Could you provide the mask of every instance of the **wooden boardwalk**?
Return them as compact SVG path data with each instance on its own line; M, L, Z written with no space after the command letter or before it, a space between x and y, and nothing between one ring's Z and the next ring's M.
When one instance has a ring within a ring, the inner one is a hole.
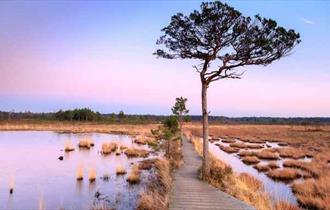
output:
M174 177L173 187L170 196L170 210L177 210L181 209L190 210L195 209L195 210L199 209L212 210L210 209L227 210L239 210L246 209L251 210L255 208L253 208L243 202L238 200L227 194L221 191L198 179L197 175L197 171L201 164L201 157L197 153L194 148L193 144L184 139L183 142L183 156L184 164L175 172Z

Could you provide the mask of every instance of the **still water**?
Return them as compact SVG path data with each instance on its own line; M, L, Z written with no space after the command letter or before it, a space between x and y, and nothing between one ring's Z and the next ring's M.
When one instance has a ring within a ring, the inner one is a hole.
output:
M242 162L238 155L234 153L230 154L223 151L215 144L219 143L225 145L223 146L227 146L230 144L219 141L218 142L210 143L210 150L215 156L229 164L233 168L234 172L241 173L248 173L254 176L260 180L263 184L265 189L270 195L273 201L283 200L295 205L297 205L297 200L292 191L289 183L279 182L281 181L275 181L266 176L263 172L259 172L255 169L254 169L252 165L247 165ZM276 143L268 142L264 145L270 145L273 149L280 146ZM283 159L277 160L278 165L282 167ZM268 162L267 160L263 160L260 162L264 163ZM242 141L236 140L237 143Z
M137 185L131 185L126 182L126 176L116 176L116 168L119 164L125 167L129 174L131 164L142 159L139 158L128 159L124 153L118 156L114 154L106 156L101 155L100 152L102 143L107 142L114 141L122 145L138 147L147 149L147 147L134 144L130 136L120 135L90 133L76 134L38 131L5 131L0 133L0 209L89 209L94 205L105 205L119 209L132 209L135 207L137 198L140 192L144 190L150 173L144 170L141 176L141 183ZM79 139L88 137L92 139L96 145L89 150L80 150L77 146ZM76 172L79 165L83 165L84 175L84 180L80 182L76 182ZM88 174L88 169L95 169L98 177L94 183L89 183ZM66 140L70 140L76 151L68 153L63 151ZM110 178L107 182L100 178L105 174L109 174ZM11 186L14 189L13 194L8 193ZM63 162L58 159L59 155L64 157Z

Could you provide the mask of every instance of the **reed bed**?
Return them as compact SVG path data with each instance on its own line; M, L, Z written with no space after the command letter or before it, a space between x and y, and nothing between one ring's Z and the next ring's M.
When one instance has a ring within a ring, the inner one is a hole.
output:
M251 165L259 163L261 161L255 156L246 156L242 158L242 162L244 162L246 164Z
M76 179L79 181L83 180L83 173L84 175L83 166L81 165L79 165L77 169L76 175Z
M107 155L112 153L116 151L118 147L117 144L118 143L112 142L108 143L103 143L101 148L101 152L103 155Z
M129 182L131 184L136 184L140 182L140 176L141 172L137 164L134 164L132 167L132 168L127 178L127 182Z
M68 141L65 141L64 151L66 152L70 152L75 150L70 140L66 140Z
M131 148L129 148L124 151L126 152L124 152L127 157L130 158L142 157L145 158L149 156L149 152L143 149Z
M219 148L225 152L230 153L235 153L239 152L239 148L238 148L227 146L220 145Z
M89 180L89 182L92 183L96 181L96 170L94 168L90 168L89 171L89 176L88 174Z
M272 170L267 173L267 176L275 180L287 181L291 181L301 177L302 176L300 172L294 169L284 168L282 169L276 169Z
M269 149L263 149L262 151L258 152L255 153L256 156L261 159L276 160L280 158L278 154Z
M88 149L89 149L94 146L94 142L90 139L80 139L78 145L79 148Z
M127 173L125 168L121 165L118 165L116 169L116 175L125 175Z

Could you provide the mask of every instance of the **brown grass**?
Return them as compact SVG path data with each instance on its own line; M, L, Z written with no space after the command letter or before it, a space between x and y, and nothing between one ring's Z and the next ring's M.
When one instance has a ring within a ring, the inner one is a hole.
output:
M261 182L255 178L250 176L249 174L237 175L234 174L231 167L227 165L227 164L216 158L210 153L210 174L207 180L210 184L231 195L253 206L259 210L271 210L271 201L267 193L263 189ZM202 145L200 139L195 137L191 137L191 139L194 144L196 151L200 154L202 154Z
M238 154L240 157L251 156L255 155L255 152L254 151L246 150L240 150Z
M104 155L112 154L111 153L116 151L118 147L117 144L118 143L112 142L108 143L104 143L102 144L101 153Z
M90 168L89 171L89 182L94 182L96 179L96 170L94 168Z
M222 139L222 141L220 142L227 143L234 143L237 141L234 139Z
M301 172L300 174L298 170L285 168L283 169L275 169L268 172L267 175L268 176L273 179L276 180L288 181L292 181L293 180L301 177Z
M255 154L258 158L263 159L275 160L279 159L279 155L276 153L268 149L263 149L262 151L258 152L255 153Z
M76 175L76 179L79 181L83 180L83 169L82 165L79 165L77 169Z
M170 164L168 160L164 159L159 159L155 161L156 178L155 181L151 182L146 192L143 193L138 201L137 208L139 210L161 210L168 209L169 201L169 191L170 193L172 179L170 173Z
M123 175L127 173L126 170L122 165L118 165L116 169L116 175Z
M229 146L231 147L243 149L248 147L247 144L246 144L239 142L234 142L236 143L231 143Z
M136 165L133 165L131 170L127 178L127 182L129 182L131 184L136 184L140 182L140 176L141 172L138 166L139 165L134 164Z
M255 165L254 168L260 172L266 172L270 170L270 167L268 165L264 164L257 164L259 165Z
M227 146L220 145L219 148L225 152L230 153L235 153L239 152L239 148Z
M78 145L79 148L88 149L89 149L93 146L92 145L94 146L94 143L89 139L80 139Z
M139 162L139 169L142 170L150 170L153 166L155 163L156 159L145 159L147 160L143 160Z
M129 149L126 149L124 153L125 153L128 158L132 158L141 157L145 158L149 156L149 152L143 149L131 148L127 148Z
M66 152L70 152L75 150L73 146L72 147L72 143L68 140L65 142L64 151Z
M268 163L267 166L271 169L276 169L280 167L277 163L276 161L272 161Z
M293 160L286 160L283 162L283 166L285 167L298 168L304 168L304 165L305 163L301 161Z
M265 147L261 144L247 144L246 147L252 149L260 149Z
M286 147L288 148L279 148L277 149L279 153L279 155L283 158L287 158L298 159L303 158L307 155L306 154L303 150L290 147Z
M242 158L242 161L246 164L250 165L259 163L261 161L255 156L246 156Z
M319 179L310 179L306 180L301 183L294 183L292 187L292 189L295 194L297 198L299 203L304 207L310 209L315 209L326 210L330 208L330 178L329 176L327 177L323 177Z
M284 201L279 201L275 203L274 210L300 210L300 208L296 206L291 204Z

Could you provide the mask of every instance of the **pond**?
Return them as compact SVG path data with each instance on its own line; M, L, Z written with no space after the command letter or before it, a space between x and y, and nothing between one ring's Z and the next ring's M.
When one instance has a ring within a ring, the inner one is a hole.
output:
M210 152L220 159L227 163L233 168L234 172L241 173L247 173L252 175L260 180L263 184L265 189L270 195L272 200L275 201L283 200L295 205L298 205L297 200L293 193L291 189L290 184L273 180L268 177L263 173L258 171L251 165L247 165L243 163L237 154L233 153L227 153L221 150L216 144L221 144L225 146L229 145L228 143L224 143L220 141L215 141L217 142L210 143ZM276 148L281 147L276 143L270 142L266 142L264 145L265 148L271 146L272 148ZM284 159L280 159L276 161L282 168L283 160ZM239 143L245 143L237 139L235 141ZM263 160L260 162L268 162L267 160ZM251 151L257 151L256 149ZM310 160L305 160L308 161Z
M0 133L0 152L1 156L0 165L0 209L89 209L94 205L106 204L117 209L134 209L139 193L144 190L151 172L143 171L141 175L141 184L131 185L125 180L127 175L121 176L116 176L116 169L118 165L124 166L129 174L132 163L142 160L139 158L127 158L125 154L116 155L112 154L105 156L100 153L102 143L115 141L121 145L138 147L148 150L147 146L136 145L130 136L124 135L101 134L93 133L82 133L76 134L41 131L4 131ZM90 149L79 149L77 146L80 138L91 138L96 145ZM76 151L67 153L63 151L65 142L70 140ZM79 166L83 168L84 179L80 182L76 180L76 174ZM95 170L97 177L95 182L90 183L88 179L88 174L91 169ZM102 178L106 173L110 176L109 180L103 180ZM9 194L10 187L13 187L13 193ZM59 156L63 156L63 160L58 160Z

